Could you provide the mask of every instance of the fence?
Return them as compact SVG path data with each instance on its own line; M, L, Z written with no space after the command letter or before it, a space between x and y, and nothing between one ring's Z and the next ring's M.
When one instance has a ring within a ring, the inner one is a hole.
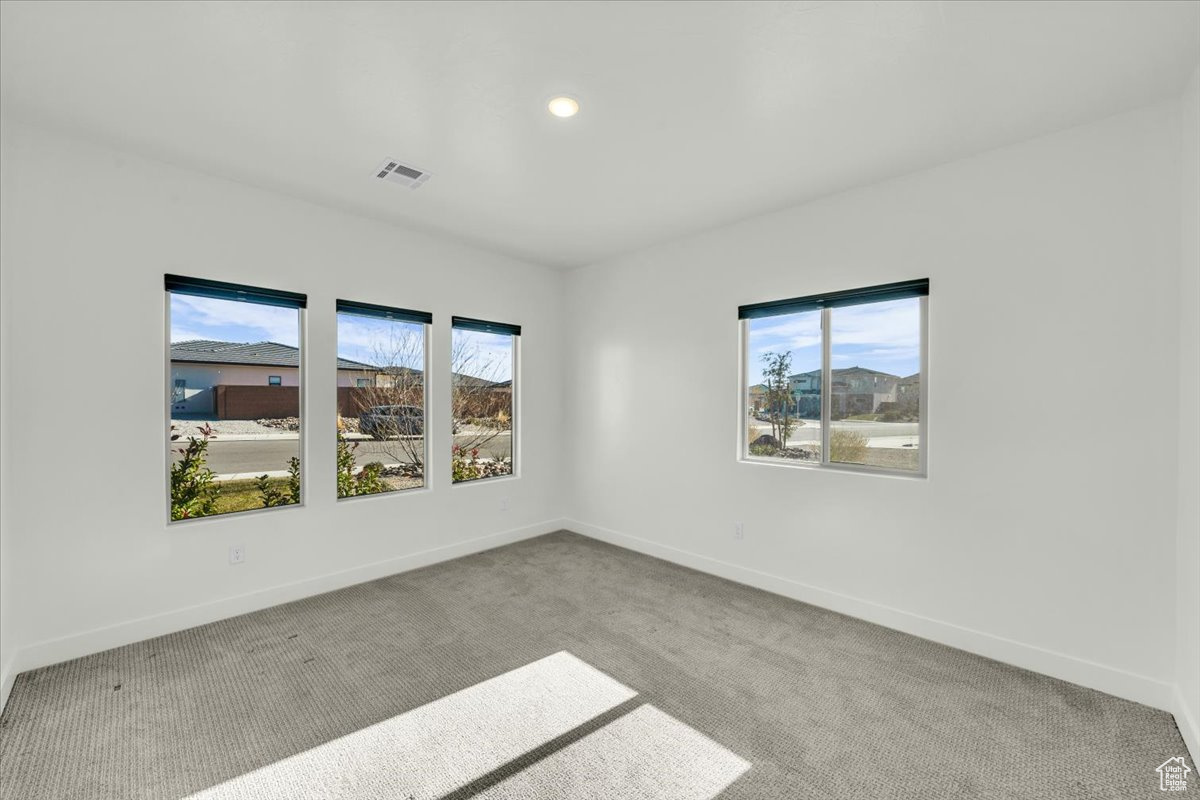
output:
M256 386L220 385L213 387L215 412L218 419L229 420L247 420L267 418L299 417L299 387L277 386Z

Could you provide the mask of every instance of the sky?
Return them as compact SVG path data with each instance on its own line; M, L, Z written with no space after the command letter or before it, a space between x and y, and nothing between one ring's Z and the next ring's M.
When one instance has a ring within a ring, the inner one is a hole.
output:
M206 339L234 342L271 341L295 347L299 346L299 313L296 309L170 293L171 342ZM370 364L393 363L416 369L423 368L422 325L340 313L338 317L338 356ZM455 371L495 381L509 380L512 376L512 336L454 330L454 349L458 356Z
M337 313L337 340L338 356L351 360L379 366L400 366L422 371L424 358L423 324L389 320L344 313Z
M497 382L512 380L514 336L502 334L493 334L455 329L453 333L452 351L454 363L453 368L454 372L478 377Z
M379 366L399 365L420 370L423 364L422 325L374 318L345 313L338 313L338 353L341 357ZM504 381L512 378L512 336L489 334L455 329L453 333L453 372L471 375L494 381Z
M918 297L885 302L835 308L831 311L831 365L834 369L859 366L904 377L919 371L920 339L920 309ZM769 352L779 353L792 351L792 375L821 368L821 351L820 310L793 314L753 319L749 320L749 381L751 385L762 382L762 354Z
M271 306L249 302L225 300L170 293L171 342L202 339L236 342L250 342L271 341L295 347L299 341L299 313L296 309Z
M832 367L861 366L904 377L919 370L919 299L912 298L832 309ZM234 342L272 341L291 346L299 346L299 312L294 309L171 293L171 342L206 338ZM419 338L422 325L378 319L342 313L338 315L338 355L368 364L391 360L414 369L422 369L423 353ZM749 383L762 383L762 354L792 351L791 375L821 368L820 311L753 319L749 321ZM455 330L453 347L456 357L455 371L497 381L511 380L513 361L511 336Z

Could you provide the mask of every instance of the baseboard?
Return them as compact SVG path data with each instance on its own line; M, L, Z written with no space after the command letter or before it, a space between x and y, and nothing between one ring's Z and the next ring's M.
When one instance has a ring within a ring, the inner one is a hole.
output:
M1176 685L1173 692L1174 702L1173 713L1178 727L1191 756L1190 761L1194 768L1200 770L1198 762L1200 758L1200 721L1195 717L1191 708L1186 701L1178 685Z
M737 582L861 619L936 642L1173 713L1177 706L1173 684L1013 640L945 622L665 545L645 539L573 520L566 520L563 527L580 534Z
M565 520L557 519L523 527L512 529L304 580L210 602L28 645L17 650L3 670L3 694L0 698L0 711L4 708L16 676L22 672L250 612L483 551L507 544L560 530L565 526Z
M16 665L16 657L14 656L0 668L0 712L2 712L7 703L10 694L17 674Z

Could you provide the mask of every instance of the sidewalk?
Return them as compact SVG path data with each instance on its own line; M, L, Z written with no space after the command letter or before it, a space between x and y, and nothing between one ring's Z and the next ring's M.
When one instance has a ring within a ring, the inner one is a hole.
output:
M283 440L299 440L299 432L289 432L291 433L269 434L216 434L211 437L210 441L214 443L219 442L244 441ZM188 438L184 435L183 439Z
M223 482L256 479L265 475L269 478L279 478L288 477L290 473L285 470L275 470L275 471L244 473L237 473L217 474L213 476L213 481L218 483Z
M216 482L223 482L256 479L264 475L270 478L282 478L287 477L291 474L286 470L274 470L274 471L243 473L237 473L215 474L212 479ZM385 469L402 466L400 463L383 464ZM358 471L361 471L363 465L359 465Z

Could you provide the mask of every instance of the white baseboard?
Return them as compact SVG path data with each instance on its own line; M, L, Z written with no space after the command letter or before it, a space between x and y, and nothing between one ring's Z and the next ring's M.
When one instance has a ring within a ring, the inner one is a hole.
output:
M249 593L32 644L19 648L0 674L0 711L4 708L17 675L22 672L250 612L483 551L507 544L560 530L565 526L565 520L558 519L487 535L403 556Z
M16 665L16 657L14 656L6 663L0 666L0 712L2 712L7 703L8 698L10 694L17 674Z
M933 619L574 520L559 519L497 533L313 578L26 646L0 668L0 710L4 709L18 673L33 669L386 576L415 569L563 529L685 566L1047 675L1078 684L1173 713L1194 762L1200 755L1200 722L1194 718L1175 685L1056 652Z
M665 545L645 539L573 520L566 520L564 526L567 530L727 579L861 619L903 632L1173 713L1178 706L1175 685L1083 659L934 619Z
M1190 760L1194 769L1200 770L1198 763L1200 756L1200 721L1194 715L1177 684L1174 688L1174 706L1172 710L1178 727L1191 756Z

